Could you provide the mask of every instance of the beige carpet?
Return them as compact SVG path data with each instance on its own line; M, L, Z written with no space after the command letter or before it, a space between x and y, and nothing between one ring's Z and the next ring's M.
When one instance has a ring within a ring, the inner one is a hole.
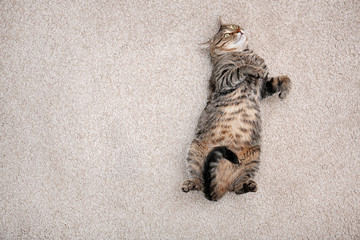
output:
M336 1L167 1L22 1L2 0L0 7L0 239L360 239L360 96L359 68L360 36L360 4L358 0ZM207 41L217 30L217 19L221 14L226 22L241 24L251 35L250 46L264 57L273 75L288 74L293 82L292 92L284 102L272 97L262 103L263 129L262 163L256 179L259 185L259 192L239 196L229 193L218 203L207 201L200 192L182 193L179 188L185 176L187 151L200 113L206 102L207 84L211 69L208 53L199 47L199 43Z

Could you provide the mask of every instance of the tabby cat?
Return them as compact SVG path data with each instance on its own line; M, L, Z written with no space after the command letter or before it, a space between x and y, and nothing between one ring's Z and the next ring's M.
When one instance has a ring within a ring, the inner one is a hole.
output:
M262 99L277 93L280 99L284 99L290 90L291 82L287 76L269 77L267 67L263 59L248 48L248 37L242 28L237 25L224 24L220 20L220 28L213 38L208 42L213 68L209 86L210 91L207 104L201 115L197 126L195 138L191 144L187 159L189 178L182 183L182 191L187 192L191 190L203 191L207 199L217 201L228 191L232 191L238 194L257 191L257 184L253 179L260 162L260 141L261 121L259 104Z

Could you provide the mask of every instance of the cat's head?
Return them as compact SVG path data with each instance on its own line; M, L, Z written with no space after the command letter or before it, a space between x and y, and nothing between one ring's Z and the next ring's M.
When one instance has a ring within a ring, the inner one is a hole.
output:
M224 24L220 17L220 28L218 32L207 42L210 48L210 52L211 56L215 56L220 55L231 52L240 52L247 48L248 37L244 30L240 26L233 24Z

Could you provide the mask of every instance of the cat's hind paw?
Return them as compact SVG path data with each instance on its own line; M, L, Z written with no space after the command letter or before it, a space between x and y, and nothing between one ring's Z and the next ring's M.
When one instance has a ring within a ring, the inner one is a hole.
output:
M202 190L202 185L200 180L192 179L188 179L190 180L185 180L182 184L181 188L183 192L188 192L192 190L196 190L198 191Z
M256 192L258 188L257 185L257 183L253 180L249 180L248 182L244 183L243 187L239 190L234 193L239 194L243 194L249 192Z

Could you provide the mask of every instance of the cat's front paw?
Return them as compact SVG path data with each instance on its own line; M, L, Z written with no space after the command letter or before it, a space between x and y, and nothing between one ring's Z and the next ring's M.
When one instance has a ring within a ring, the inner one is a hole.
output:
M188 179L190 180L185 180L182 184L181 188L183 192L188 192L192 190L196 190L198 191L202 190L201 180L200 182L200 180L192 179Z
M289 77L285 75L286 76L281 76L279 80L281 85L280 86L280 91L279 98L282 99L286 98L286 97L290 91L291 87L291 81Z

